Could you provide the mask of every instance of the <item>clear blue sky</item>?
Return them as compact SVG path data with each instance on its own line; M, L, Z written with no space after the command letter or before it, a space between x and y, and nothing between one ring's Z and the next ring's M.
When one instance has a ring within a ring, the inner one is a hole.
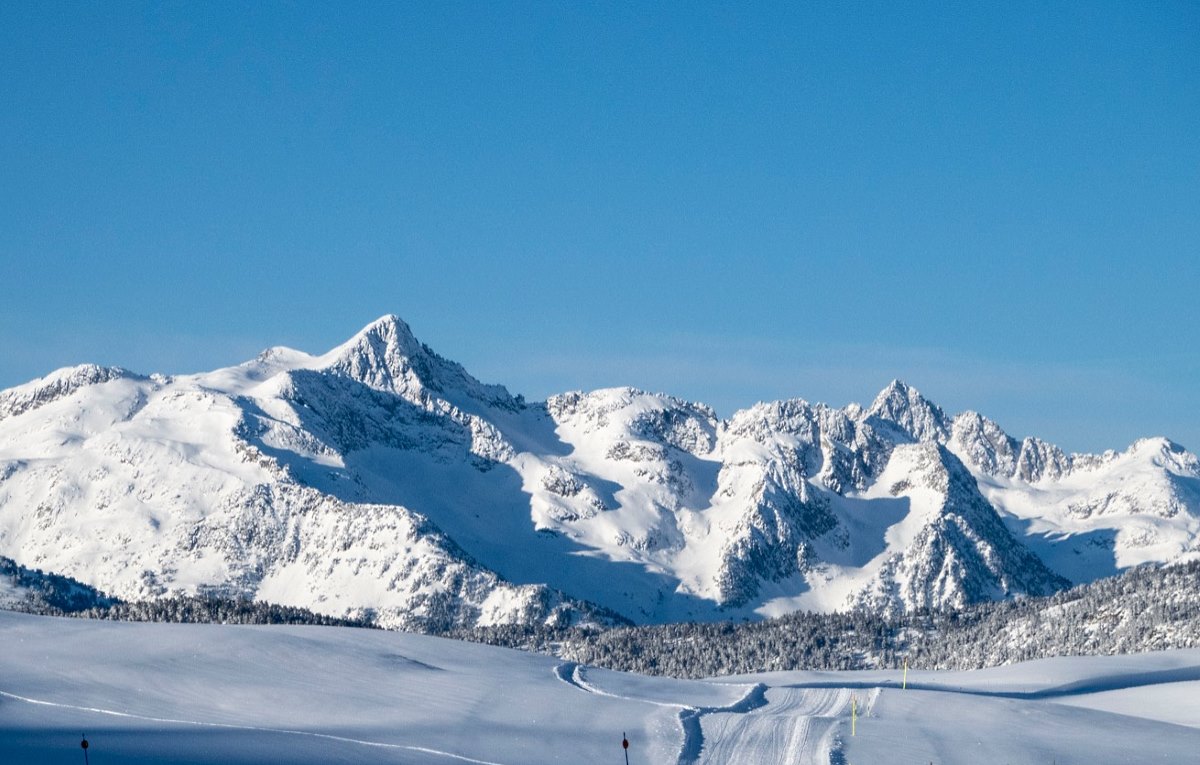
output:
M1200 6L1197 2L868 4L526 3L203 3L2 3L0 13L0 388L64 365L92 361L144 371L187 372L235 363L274 343L322 352L384 312L402 315L425 342L484 378L536 399L560 390L629 384L710 402L723 414L761 399L796 396L838 404L869 398L893 377L904 378L951 411L977 408L1017 435L1036 434L1080 451L1122 446L1139 435L1163 434L1200 449Z

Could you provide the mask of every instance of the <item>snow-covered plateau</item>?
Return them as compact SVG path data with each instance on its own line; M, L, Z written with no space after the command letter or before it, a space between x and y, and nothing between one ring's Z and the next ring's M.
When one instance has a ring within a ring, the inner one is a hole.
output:
M794 672L691 681L618 673L506 649L398 632L332 627L190 625L107 622L0 613L0 762L22 765L80 762L82 736L87 736L90 763L184 763L198 765L261 765L287 762L521 765L623 762L622 737L628 738L630 765L865 763L1026 763L1071 765L1193 762L1200 747L1200 649L1115 657L1060 658L973 672L887 671L830 673Z
M865 606L885 614L1052 592L1145 563L1161 564L1200 558L1200 461L1163 437L1140 440L1123 452L1073 455L1034 438L1016 439L973 411L951 417L912 388L894 381L869 405L834 408L797 399L758 404L723 419L707 406L627 388L565 393L536 404L480 381L415 339L405 322L387 315L322 356L276 347L243 364L207 373L169 377L83 364L0 393L0 553L23 565L69 576L117 597L134 600L193 593L246 597L416 629L513 623L656 622L772 616L800 609L827 611Z

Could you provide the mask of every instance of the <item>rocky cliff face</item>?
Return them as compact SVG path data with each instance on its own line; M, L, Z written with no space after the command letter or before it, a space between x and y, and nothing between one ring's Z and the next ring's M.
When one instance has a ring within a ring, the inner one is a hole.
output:
M1200 554L1200 462L1164 438L1140 441L1124 453L1073 456L1034 438L1017 440L977 413L949 416L910 387L894 381L867 407L837 408L795 400L759 404L723 420L703 405L627 388L567 393L533 404L474 378L415 339L406 323L386 316L323 356L276 347L240 366L192 376L147 376L85 364L0 393L0 553L26 565L62 573L127 599L216 590L406 627L628 619L640 622L775 614L798 608L904 610L1047 592L1144 562L1170 562Z

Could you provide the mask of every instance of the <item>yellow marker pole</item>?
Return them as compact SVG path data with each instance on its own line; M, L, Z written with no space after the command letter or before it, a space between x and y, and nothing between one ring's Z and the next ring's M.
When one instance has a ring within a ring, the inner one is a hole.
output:
M852 696L852 736L856 736L857 701L856 697Z
M903 678L902 689L906 689L907 674L908 668L908 664L907 657L905 657L904 662L904 671Z

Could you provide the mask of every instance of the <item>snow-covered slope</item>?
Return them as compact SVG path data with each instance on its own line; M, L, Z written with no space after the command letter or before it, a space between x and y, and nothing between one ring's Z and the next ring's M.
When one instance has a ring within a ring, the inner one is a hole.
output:
M1134 656L1056 659L975 672L939 673L911 669L903 690L901 671L779 673L693 682L618 673L526 653L412 634L330 627L253 627L102 622L0 613L0 761L17 765L80 761L80 734L88 737L90 762L261 765L280 762L528 765L623 762L622 738L628 738L630 764L684 765L734 762L799 765L857 762L1017 763L1101 763L1191 762L1200 746L1200 717L1193 702L1200 675L1200 651L1178 651Z
M257 597L333 615L372 615L385 625L435 628L453 625L625 618L640 622L777 614L798 608L827 610L859 606L892 610L961 604L987 598L1044 593L1143 562L1168 562L1197 556L1200 533L1200 462L1162 438L1140 441L1123 454L1069 455L1034 438L1019 442L974 412L951 418L909 386L894 381L867 407L834 408L797 399L756 405L722 420L707 406L627 388L567 393L536 404L477 380L415 339L405 322L387 315L323 356L276 347L239 366L184 377L146 376L85 364L0 393L0 553L26 565L65 574L125 599L210 591Z

